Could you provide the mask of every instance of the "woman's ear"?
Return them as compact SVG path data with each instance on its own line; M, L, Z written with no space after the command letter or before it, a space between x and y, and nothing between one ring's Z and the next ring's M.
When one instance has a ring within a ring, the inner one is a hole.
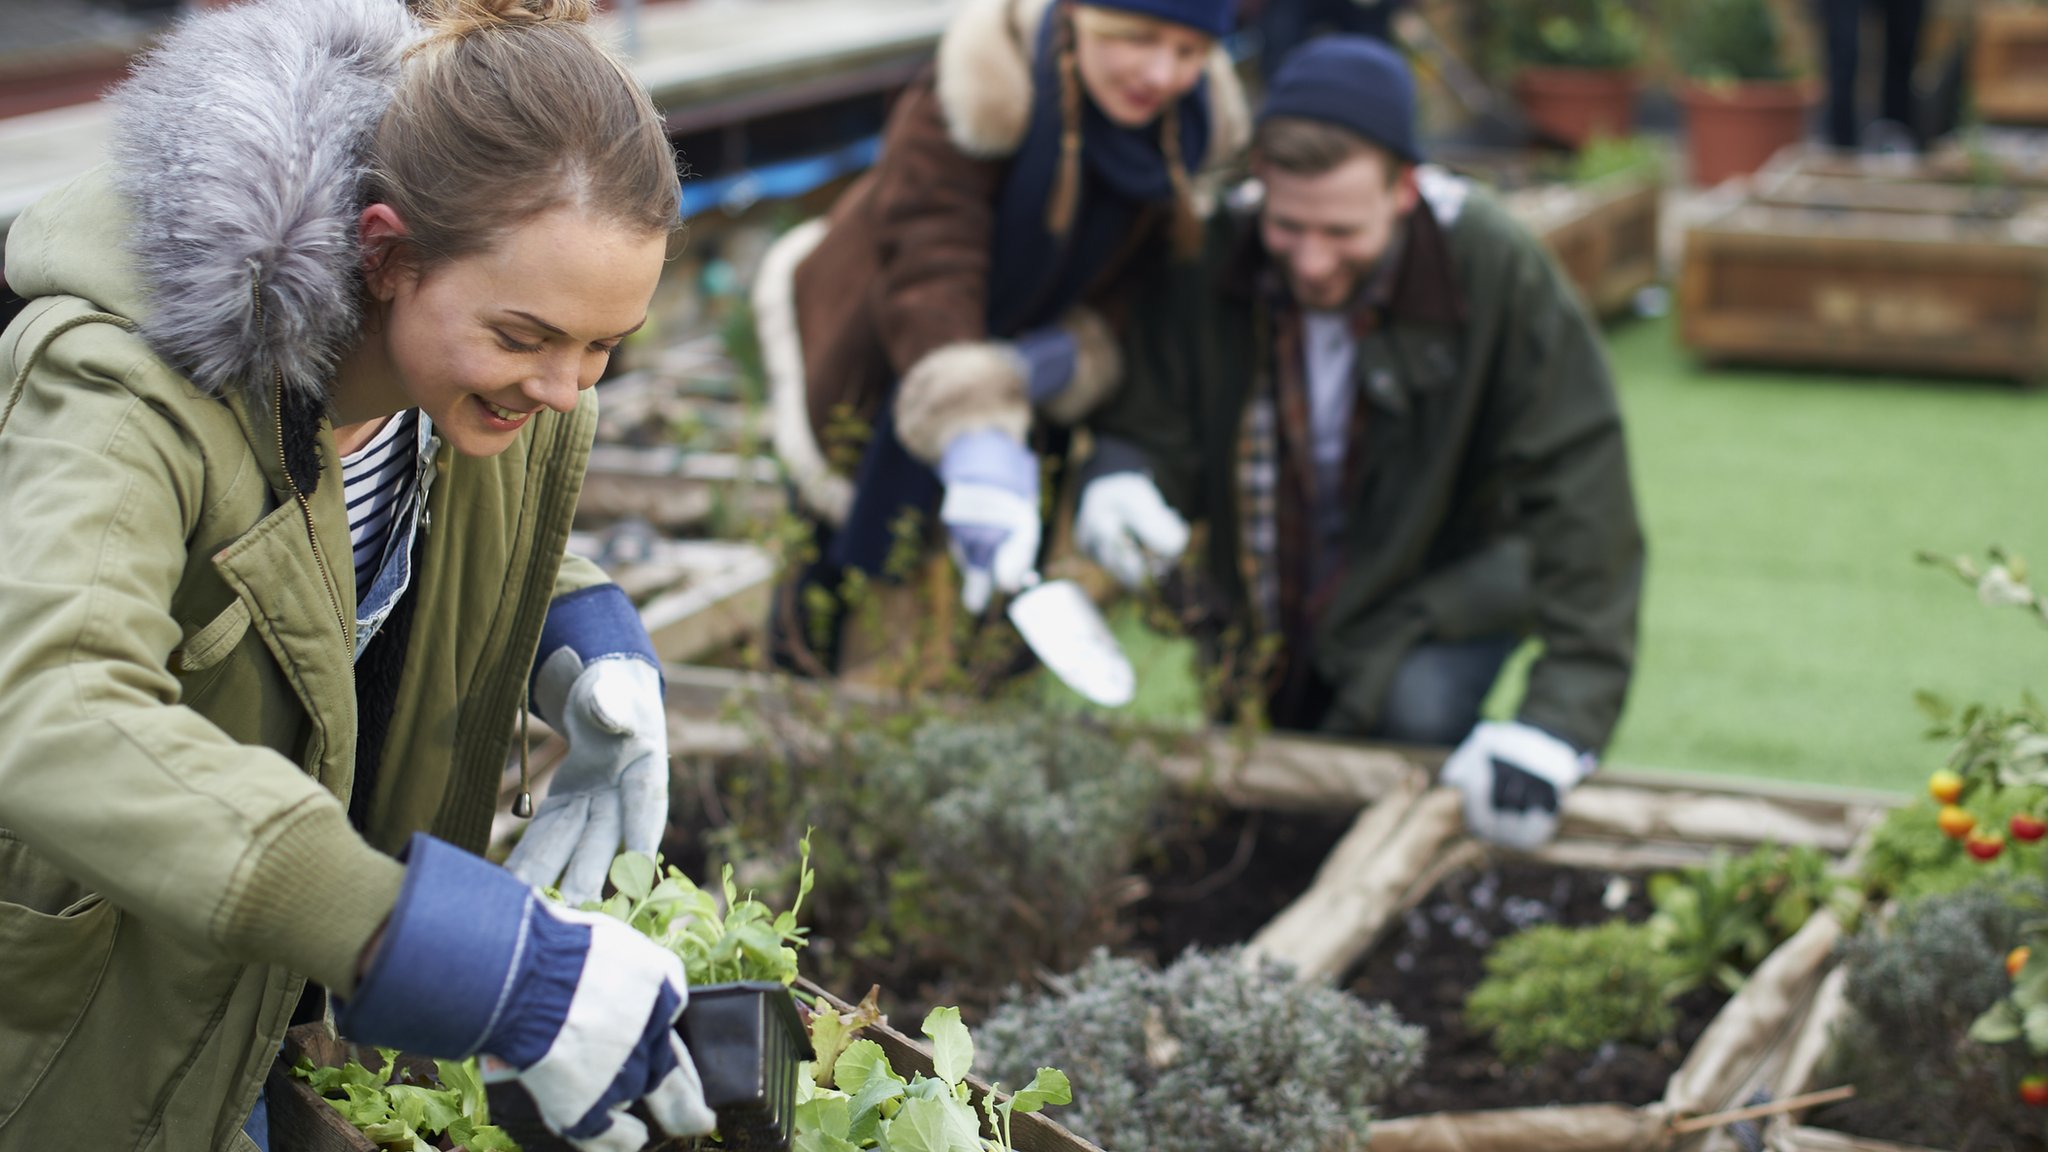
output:
M404 261L398 257L396 250L406 237L407 231L403 222L391 206L380 202L365 207L358 218L358 240L362 273L371 298L381 301L389 301L395 293L399 277L404 273Z

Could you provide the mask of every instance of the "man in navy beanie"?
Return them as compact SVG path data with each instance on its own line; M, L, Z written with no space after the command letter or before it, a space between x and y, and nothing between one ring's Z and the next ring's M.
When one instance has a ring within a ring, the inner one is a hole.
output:
M1420 161L1411 73L1395 50L1365 37L1331 37L1305 45L1276 72L1250 150L1255 179L1212 219L1200 267L1181 266L1134 291L1122 393L1093 418L1097 446L1077 513L1076 541L1127 585L1162 576L1174 566L1190 520L1207 523L1206 551L1190 566L1220 605L1233 665L1263 672L1247 694L1279 726L1422 744L1455 745L1443 778L1464 791L1469 828L1494 841L1528 848L1550 839L1564 795L1592 769L1618 720L1632 669L1644 550L1631 491L1620 414L1598 332L1540 245L1482 190ZM1533 638L1538 653L1514 719L1481 723L1480 708L1510 654Z

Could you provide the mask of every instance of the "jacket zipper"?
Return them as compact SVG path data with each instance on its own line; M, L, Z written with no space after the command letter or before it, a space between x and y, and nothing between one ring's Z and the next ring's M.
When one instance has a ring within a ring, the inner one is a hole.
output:
M274 369L273 419L280 466L290 492L302 510L315 560L323 578L323 585L332 607L345 650L353 661L353 636L341 607L336 590L337 586L317 533L310 501L298 486L286 459L283 431L283 393L285 384L281 367ZM252 295L259 331L265 330L263 305L259 283L252 283Z

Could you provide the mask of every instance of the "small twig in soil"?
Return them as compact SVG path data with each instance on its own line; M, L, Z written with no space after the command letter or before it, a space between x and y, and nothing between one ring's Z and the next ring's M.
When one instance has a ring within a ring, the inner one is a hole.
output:
M1159 892L1161 899L1172 902L1198 902L1207 899L1222 887L1238 878L1248 867L1258 839L1261 822L1259 814L1254 813L1242 829L1232 857L1222 868L1193 884Z
M1782 1100L1706 1115L1674 1123L1670 1131L1676 1135L1687 1135L1734 1123L1837 1102L1853 1097L1856 1093L1855 1085L1846 1085L1835 1088L1786 1098Z

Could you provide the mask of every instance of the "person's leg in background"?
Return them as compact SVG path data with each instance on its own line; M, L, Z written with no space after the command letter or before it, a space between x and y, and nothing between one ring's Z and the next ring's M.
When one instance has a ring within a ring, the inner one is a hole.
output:
M1826 98L1826 129L1829 145L1839 149L1852 149L1858 146L1860 122L1857 79L1861 44L1861 19L1865 0L1819 0L1820 13L1826 58L1827 93Z
M1885 36L1880 116L1907 129L1917 147L1925 140L1924 127L1919 116L1913 83L1913 74L1918 61L1921 33L1924 26L1926 0L1884 0Z
M1454 746L1463 741L1480 718L1480 710L1508 658L1520 643L1516 636L1503 636L1456 642L1423 642L1408 654L1396 671L1375 729L1370 734L1373 738L1412 744Z

